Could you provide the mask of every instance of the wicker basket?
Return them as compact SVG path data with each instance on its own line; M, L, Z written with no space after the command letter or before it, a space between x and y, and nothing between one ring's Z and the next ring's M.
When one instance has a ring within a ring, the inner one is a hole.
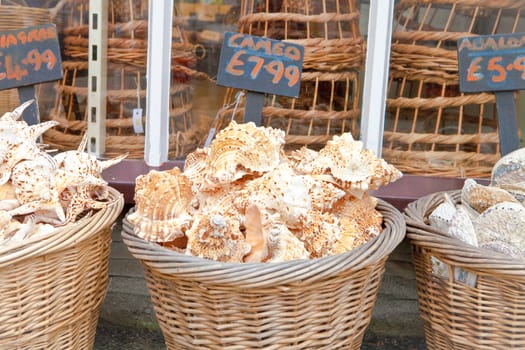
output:
M477 349L525 349L525 262L511 259L504 255L468 245L428 225L427 216L443 201L443 192L423 197L409 204L405 212L407 223L407 235L413 248L413 258L416 272L417 288L420 307L420 314L423 320L427 345L429 349ZM435 258L448 265L448 279L434 274L432 268ZM463 283L454 277L458 268L475 275L477 283ZM455 201L459 202L460 190L449 192Z
M304 56L299 97L295 98L273 95L267 95L262 112L262 125L276 127L286 131L286 142L289 148L306 145L312 148L320 148L335 135L350 132L357 138L359 134L360 98L360 73L363 67L365 48L364 40L359 30L359 21L360 15L356 1L328 0L317 1L309 0L287 0L279 2L258 2L243 0L241 4L241 13L239 21L239 32L299 44L304 47ZM229 105L234 101L237 93L237 89L227 89L224 104ZM244 113L244 100L241 108L237 109L239 113L235 118L241 120ZM232 109L227 109L225 115L228 121L232 116Z
M512 33L522 31L525 24L525 1L469 0L400 0L396 6L392 45L383 148L383 157L405 173L421 175L434 175L458 177L489 177L493 165L500 158L500 154L495 97L493 93L462 94L459 90L459 79L457 57L457 38L471 35Z
M105 295L108 278L108 264L111 236L111 226L123 209L123 196L114 189L109 188L111 203L104 209L49 234L29 239L19 243L0 248L0 349L18 350L51 349L89 349L93 347L100 306Z
M359 349L366 329L369 323L388 256L405 236L405 223L401 213L389 204L379 201L378 209L384 216L385 228L383 233L370 242L347 253L314 260L297 260L289 262L261 264L250 263L242 264L216 262L178 253L134 236L132 227L125 219L122 233L124 240L133 256L142 262L152 301L168 349L296 349Z

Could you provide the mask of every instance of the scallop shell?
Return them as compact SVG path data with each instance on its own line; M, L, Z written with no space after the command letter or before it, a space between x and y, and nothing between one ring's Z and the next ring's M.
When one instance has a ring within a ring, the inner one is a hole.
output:
M462 204L467 204L479 213L481 213L488 208L495 204L502 202L518 202L512 194L505 190L494 186L486 186L479 184L474 179L466 179L461 191L461 200Z
M191 202L193 194L191 190L191 183L181 172L179 168L175 168L165 171L160 171L152 170L147 174L138 176L136 180L135 196L134 196L136 211L128 215L127 218L134 226L134 233L138 236L149 241L156 242L165 242L172 241L178 237L183 236L186 229L188 229L192 221L190 213L191 209Z
M501 241L522 251L525 249L525 219L525 207L519 203L507 202L503 202L494 205L483 212L474 223L480 245L490 242L497 241Z
M243 262L244 256L248 254L251 248L249 244L244 240L244 236L240 230L240 222L234 218L215 213L211 214L206 213L204 214L197 214L191 227L185 234L188 238L186 254L213 260L227 262Z
M345 133L339 136L336 135L332 140L328 141L325 147L319 151L319 156L314 165L313 174L328 174L333 176L334 180L347 190L352 191L354 195L359 196L365 191L377 189L381 186L398 180L403 174L392 165L386 163L383 159L376 157L371 150L363 149L363 143L360 141L355 141L350 133Z
M207 173L207 179L216 184L223 184L232 182L248 174L262 174L271 171L280 163L282 155L282 146L284 143L284 131L272 128L258 127L252 122L241 124L232 121L226 128L220 131L210 145L210 149Z
M502 187L506 185L516 186L525 190L525 148L520 148L500 158L492 168L491 179L491 185Z

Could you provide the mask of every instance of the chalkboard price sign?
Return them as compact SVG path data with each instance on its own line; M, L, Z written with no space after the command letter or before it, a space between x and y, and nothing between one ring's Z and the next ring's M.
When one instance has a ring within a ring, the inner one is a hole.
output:
M500 91L519 90L525 88L525 33L519 34L506 34L465 37L458 39L458 58L460 77L460 87L462 92Z
M231 32L225 32L220 56L217 80L216 84L264 93L268 93L293 97L299 96L304 48L300 45L272 39Z
M496 98L496 105L498 116L498 126L501 154L505 155L519 148L520 143L518 133L517 116L513 91L525 89L525 33L471 36L460 38L457 43L458 51L458 61L460 88L461 92L476 92L493 91Z
M62 78L62 70L57 31L54 24L46 24L44 25L29 27L17 30L4 31L0 32L0 89L6 89L25 86L55 80Z

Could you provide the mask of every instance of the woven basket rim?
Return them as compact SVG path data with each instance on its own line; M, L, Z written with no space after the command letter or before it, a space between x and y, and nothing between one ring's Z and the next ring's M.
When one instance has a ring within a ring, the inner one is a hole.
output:
M442 202L444 194L448 194L456 203L460 202L461 190L452 190L433 193L420 198L408 204L404 212L407 230L407 237L413 245L420 246L429 250L436 254L436 257L446 263L449 263L462 268L484 274L512 276L515 278L525 279L525 260L521 260L510 258L506 255L486 249L473 246L466 243L456 238L450 236L446 233L427 224L426 220L431 211Z
M183 254L144 240L136 236L133 232L133 227L125 217L123 223L122 238L132 255L146 265L165 274L172 275L182 279L188 279L200 282L225 285L233 285L245 288L262 287L305 282L310 282L334 276L344 271L351 270L357 271L387 258L390 253L398 246L405 236L406 229L404 217L396 208L379 198L377 208L382 213L384 221L384 229L382 233L370 241L348 252L316 259L308 259L274 263L243 263L219 262Z
M109 193L109 201L106 207L96 212L92 215L82 218L74 223L56 229L49 233L42 235L37 235L25 240L4 246L0 246L0 268L28 259L37 257L64 249L71 245L87 239L102 229L113 223L121 212L124 206L124 195L112 187L106 186Z

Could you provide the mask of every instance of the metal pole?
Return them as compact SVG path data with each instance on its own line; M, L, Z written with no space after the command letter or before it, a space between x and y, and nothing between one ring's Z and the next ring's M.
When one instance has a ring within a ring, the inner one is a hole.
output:
M145 146L144 156L146 163L150 166L159 166L164 162L168 160L169 138L169 117L171 62L172 25L173 17L173 0L149 0L148 38L147 75L146 125Z
M88 112L87 130L88 138L88 152L98 157L103 156L105 152L106 130L106 108L107 86L107 23L108 19L107 12L107 2L100 0L89 0L89 47L88 52L89 56L88 63L88 102L87 100Z
M388 80L394 3L394 0L370 0L370 6L368 28L367 47L362 109L361 126L361 137L365 147L374 151L377 156L381 156L383 134L386 105L386 97Z

